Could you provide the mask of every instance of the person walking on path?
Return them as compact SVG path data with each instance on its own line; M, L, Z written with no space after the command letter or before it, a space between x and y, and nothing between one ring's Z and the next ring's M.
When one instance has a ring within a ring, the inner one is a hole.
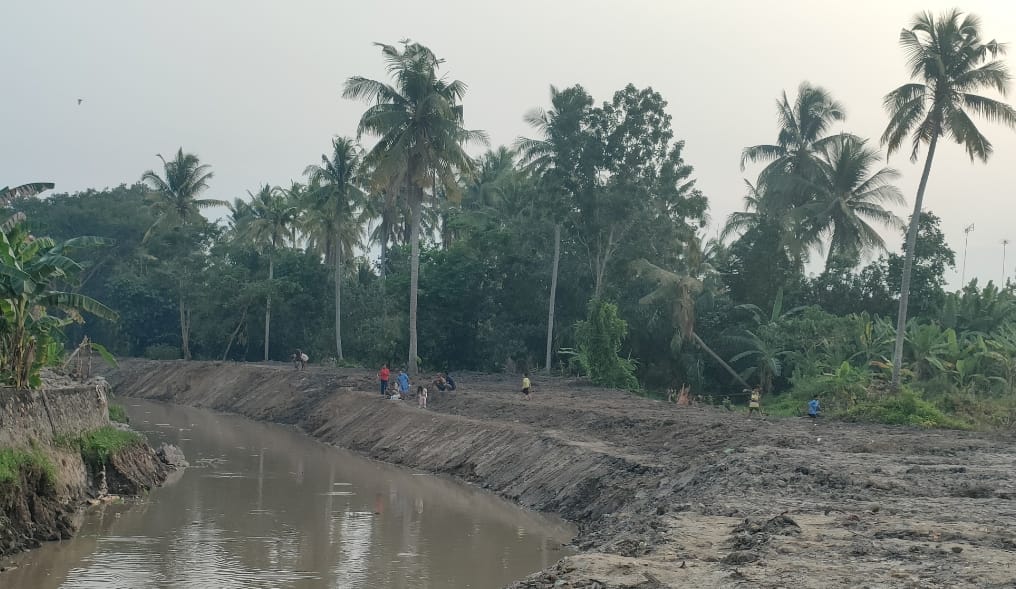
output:
M526 400L530 399L531 391L531 381L529 377L529 372L525 372L522 381L522 392Z
M808 403L808 411L807 413L809 418L816 419L820 416L821 409L819 400L817 396L814 396Z
M758 412L760 416L762 415L760 406L761 398L761 390L759 386L755 386L750 393L749 408L749 414L748 416L750 419L753 413Z
M383 365L378 374L379 379L380 383L380 392L382 396L387 396L387 390L390 376L390 372L387 363Z
M405 396L409 393L410 385L410 381L408 375L404 369L400 369L397 379L398 388L401 395Z
M418 407L425 409L427 408L427 399L428 393L426 388L422 386L418 386L417 391Z

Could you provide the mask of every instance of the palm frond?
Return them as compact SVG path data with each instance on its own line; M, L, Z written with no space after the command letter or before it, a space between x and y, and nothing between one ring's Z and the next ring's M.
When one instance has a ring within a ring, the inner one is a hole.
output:
M0 206L6 206L15 200L35 196L47 190L53 189L56 184L49 182L35 182L11 187L5 187L0 190Z

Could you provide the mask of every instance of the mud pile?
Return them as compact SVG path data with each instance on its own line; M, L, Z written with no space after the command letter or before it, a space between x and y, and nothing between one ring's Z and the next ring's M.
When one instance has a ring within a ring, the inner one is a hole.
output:
M360 370L293 369L286 365L131 361L109 376L116 393L234 412L257 419L297 425L318 438L380 460L455 476L530 508L559 514L578 524L577 554L515 585L520 588L710 587L1013 586L1016 574L1008 565L1016 559L1015 454L1011 440L973 433L932 431L793 419L749 420L743 414L698 407L682 408L560 379L536 379L533 399L521 399L516 378L458 373L456 393L431 393L428 410L378 398L372 373Z

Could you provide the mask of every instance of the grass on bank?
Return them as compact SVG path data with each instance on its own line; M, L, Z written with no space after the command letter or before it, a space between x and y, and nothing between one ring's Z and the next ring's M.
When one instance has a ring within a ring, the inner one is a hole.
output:
M105 426L77 437L61 439L57 442L63 446L78 450L86 463L93 467L99 467L108 463L113 454L142 442L143 438L137 433L118 429L112 426Z
M127 415L125 407L122 405L110 403L108 407L108 412L110 421L118 423L128 423L129 419Z
M20 481L22 472L35 470L41 473L41 477L45 486L55 486L56 476L55 467L51 460L38 449L24 450L8 448L0 448L0 485L11 483L16 484Z

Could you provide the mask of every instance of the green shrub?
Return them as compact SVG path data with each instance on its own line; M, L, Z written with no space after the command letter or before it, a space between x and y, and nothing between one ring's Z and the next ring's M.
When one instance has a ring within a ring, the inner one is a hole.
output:
M182 355L179 347L165 344L155 344L157 345L148 346L144 352L144 357L153 360L175 360L180 359Z
M121 423L129 423L129 419L127 415L125 407L123 405L115 404L109 404L108 409L109 418L112 422Z
M638 382L635 376L635 362L617 355L621 348L621 343L628 333L628 323L619 317L616 305L595 298L589 302L587 320L579 322L576 326L576 338L578 342L578 352L575 358L581 369L597 385L638 391Z
M96 468L108 463L111 456L117 452L142 442L143 438L139 434L129 431L124 431L112 426L107 426L86 433L78 437L58 440L58 444L78 450L86 463Z
M51 488L55 485L56 477L55 467L48 457L36 449L26 451L9 448L0 448L0 484L9 483L16 483L20 480L22 470L39 470L44 485Z
M764 404L763 409L771 415L793 416L804 415L808 401L814 398L819 398L825 415L842 415L850 411L860 399L864 399L871 380L870 372L852 366L847 362L843 362L835 371L809 376L797 375L792 379L794 384L791 390Z
M845 412L844 417L849 420L865 421L896 425L907 425L932 428L966 429L970 427L965 422L945 414L938 407L922 398L913 390L905 389L898 394L886 396L878 400L859 403Z

